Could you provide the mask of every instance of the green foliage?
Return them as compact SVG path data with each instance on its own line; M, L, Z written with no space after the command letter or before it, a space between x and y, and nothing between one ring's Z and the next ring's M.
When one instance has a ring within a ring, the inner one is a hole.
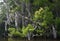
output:
M29 1L29 0L25 0L25 1L28 5Z
M15 31L15 28L8 28L9 34L7 35L12 37Z
M5 6L1 6L4 4L0 5L0 23L1 23L6 19L6 15L4 14L6 14L6 10Z
M56 17L55 22L55 24L58 26L56 27L60 27L60 17Z
M28 28L24 28L23 26L22 30L22 34L25 36L26 36L28 32Z
M12 27L7 30L10 32L15 31L15 28L12 28Z
M31 33L34 29L34 27L30 24L29 23L27 27L23 27L22 30L23 35L26 36L30 30Z
M39 34L41 37L43 35L45 31L43 30L45 29L38 29L36 30L37 34Z
M47 27L47 25L46 21L44 21L40 24L42 25L40 26Z
M9 33L8 36L13 37L13 36L22 37L22 33L21 33L14 28L10 28L8 29Z
M41 8L37 11L35 13L33 20L37 20L35 21L40 20L40 22L43 24L41 25L45 24L49 24L53 22L53 15L51 11L50 11L48 7L43 8L45 9Z
M34 27L30 24L28 24L27 28L29 28L29 31L33 31L34 29Z
M23 34L18 31L16 31L12 34L14 35L12 36L23 37Z
M39 25L43 28L42 29L38 29L35 31L41 35L43 35L46 30L48 30L48 26L52 24L53 22L53 15L49 8L50 7L44 7L43 9L41 6L39 10L35 12L33 20L35 21L39 21L41 24Z
M49 0L34 0L33 4L37 6L45 6L48 1Z
M10 12L9 13L15 14L16 10L17 12L21 12L22 13L21 11L22 10L22 5L24 5L24 6L27 5L27 7L28 9L31 9L28 7L30 5L32 9L31 10L32 12L30 12L30 10L27 12L27 10L25 10L26 9L26 7L25 8L23 8L24 9L23 12L25 17L25 13L27 13L27 15L29 15L28 12L32 13L33 12L34 13L34 17L33 18L34 21L39 22L40 25L41 25L41 29L36 29L36 32L40 34L43 35L44 32L45 32L45 29L49 30L47 28L48 28L48 26L50 26L54 22L53 20L53 15L52 12L50 10L52 10L52 8L54 8L55 7L56 8L56 12L58 12L59 13L60 4L59 3L60 3L60 1L59 0L53 0L53 1L57 1L55 3L53 2L51 3L51 2L49 2L49 0L34 0L32 2L30 2L31 0L18 0L18 1L16 0L13 1L13 0L8 0L7 4L8 4L8 6L10 6L10 10L9 10ZM29 32L33 32L34 31L34 27L31 24L28 24L27 27L22 27L22 29L19 30L18 32L15 28L12 27L12 28L8 28L8 30L10 33L9 34L10 36L19 36L19 37L25 37ZM2 9L1 9L2 11L0 12L1 14L0 14L0 22L2 22L6 16L7 16L5 15L7 12L4 6L2 6ZM57 27L57 30L58 32L57 33L60 35L60 18L56 18L55 23ZM34 11L36 11L35 14ZM19 21L19 18L18 18L18 21ZM38 8L39 10L37 10ZM31 14L33 16L33 14ZM57 7L58 7L58 10ZM15 2L17 2L15 3ZM16 3L18 3L16 4ZM20 20L22 20L20 19ZM22 3L22 4L21 3ZM21 5L20 4L21 4ZM44 7L44 8L43 8ZM39 9L40 8L40 9ZM36 10L37 10L37 11ZM25 12L25 13L24 13ZM13 17L14 18L14 17ZM14 19L15 20L15 19ZM18 23L19 24L19 23ZM41 24L40 23L41 23ZM21 32L20 32L21 31Z
M40 16L43 10L43 8L40 8L39 11L36 11L34 16L33 20L37 20L41 18L43 16Z
M60 37L60 17L56 17L55 21L56 27L57 25L56 31L57 29L57 33Z
M45 8L41 8L37 11L35 13L33 20L36 21L41 20L38 22L40 22L42 27L45 27L45 29L48 28L48 23L49 25L53 23L53 15L51 11L50 11L48 7L43 7Z
M37 30L37 33L43 33L45 31L43 30Z
M30 32L33 32L34 31L34 27L30 24L29 23L27 27L23 27L20 33L19 31L18 31L14 28L10 28L7 30L11 33L8 34L11 36L17 36L22 37L26 37L26 36L30 30Z

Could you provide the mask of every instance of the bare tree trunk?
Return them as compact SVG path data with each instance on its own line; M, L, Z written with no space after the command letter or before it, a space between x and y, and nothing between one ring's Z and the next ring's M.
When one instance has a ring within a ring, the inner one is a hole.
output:
M7 31L7 22L5 20L5 31Z
M30 19L31 15L31 7L30 0L27 4L26 2L26 11L28 12L28 16Z
M18 31L18 14L19 13L15 12L15 26Z
M57 37L57 35L54 25L52 25L53 36L55 40Z
M8 0L4 0L4 5L6 8L6 16L7 20L5 22L5 29L7 32L7 24L10 24L9 16L9 12L10 8L8 2Z
M30 39L31 41L30 37L31 39L31 35L29 31L27 36L29 41Z
M28 17L30 20L31 15L30 10L31 6L30 8L30 2L28 3L26 3L26 10L28 13ZM30 40L31 36L31 34L29 30L27 37L28 35L28 40ZM30 23L29 20L28 23ZM26 19L26 21L27 21L27 20Z
M25 5L23 4L25 4L24 1L25 0L22 0L21 5L22 9L21 7L22 15L24 15L25 6L24 8ZM22 28L24 25L24 18L22 18Z

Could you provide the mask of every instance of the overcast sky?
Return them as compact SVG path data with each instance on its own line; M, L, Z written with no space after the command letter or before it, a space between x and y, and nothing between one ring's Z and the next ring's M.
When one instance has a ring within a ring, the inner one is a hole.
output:
M0 2L3 2L3 0L0 0Z

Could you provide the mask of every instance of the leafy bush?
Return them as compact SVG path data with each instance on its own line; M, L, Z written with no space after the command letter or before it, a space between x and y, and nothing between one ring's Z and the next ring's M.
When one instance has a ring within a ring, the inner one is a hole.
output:
M41 8L37 11L35 13L33 20L37 21L40 20L39 22L41 23L41 26L47 26L47 24L49 24L53 23L53 15L51 11L50 11L48 7L44 7L46 8Z
M23 35L26 36L30 30L31 33L34 29L34 27L30 24L29 23L27 27L23 27L22 30Z
M15 31L13 34L13 36L19 37L23 37L22 33L18 32L20 31Z
M23 27L21 31L23 32L20 32L18 31L14 28L10 28L7 30L11 33L8 34L12 37L13 36L23 37L27 37L26 36L30 30L31 33L34 29L34 27L30 24L29 23L27 27Z
M10 28L8 29L9 33L8 35L11 37L15 36L19 36L19 37L23 34L21 33L14 28Z
M57 27L57 34L60 35L60 18L58 17L56 17L55 23Z
M9 33L10 32L15 31L15 28L11 27L12 28L8 28Z
M55 24L58 26L56 27L60 27L60 18L58 16L55 21Z
M45 33L47 29L48 31L49 25L51 25L53 22L53 15L49 8L48 7L44 7L43 9L41 6L39 10L35 12L33 19L34 21L38 21L40 23L41 29L37 29L36 32L42 35L43 35L44 31Z
M34 0L33 4L37 6L45 6L45 4L46 4L50 1L46 0Z

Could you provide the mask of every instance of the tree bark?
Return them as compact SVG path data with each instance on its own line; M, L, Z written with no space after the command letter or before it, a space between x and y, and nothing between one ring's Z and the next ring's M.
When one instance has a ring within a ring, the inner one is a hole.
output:
M5 12L7 20L5 22L5 31L7 31L7 25L10 24L9 16L9 12L10 8L8 2L8 0L4 0L4 4L6 9L6 14Z
M52 29L53 33L52 31L54 39L58 38L57 37L56 29L55 29L54 25L52 25Z
M24 14L25 6L24 8L25 4L24 0L22 0L21 5L21 11L23 16ZM22 18L22 28L24 25L24 18Z
M19 13L15 12L15 26L18 31L18 14Z

